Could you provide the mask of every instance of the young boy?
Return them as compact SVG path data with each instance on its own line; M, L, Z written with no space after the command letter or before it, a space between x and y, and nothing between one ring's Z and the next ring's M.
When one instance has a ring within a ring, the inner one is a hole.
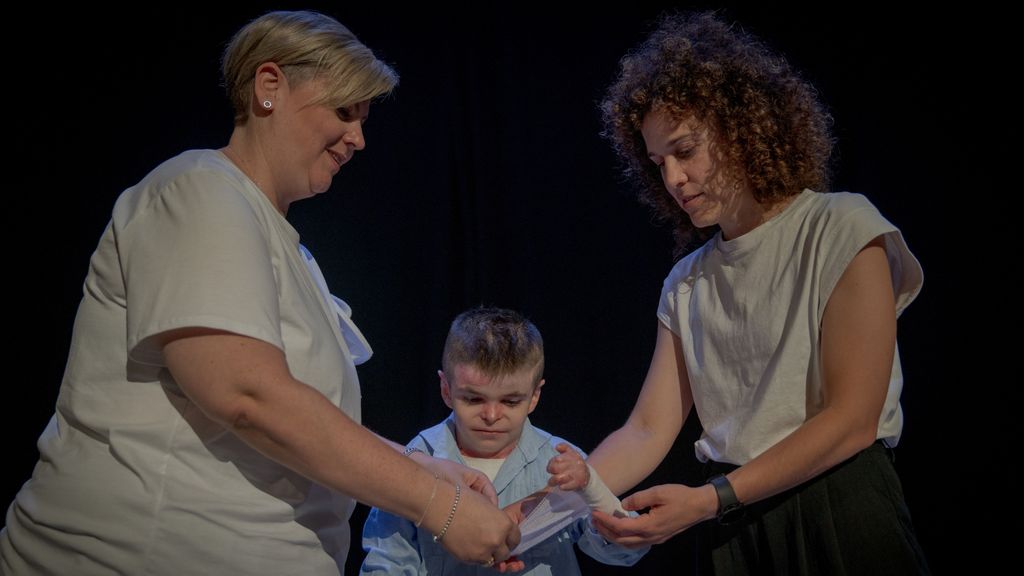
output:
M445 421L418 434L409 445L409 450L421 450L437 458L446 458L480 470L490 478L498 494L499 506L517 508L522 500L548 487L549 477L548 462L563 453L562 463L574 457L583 466L580 449L531 425L527 416L537 407L543 383L543 342L537 327L515 311L492 308L476 308L460 314L453 322L445 344L439 378L442 399L453 412ZM458 575L495 573L488 567L461 563L444 551L429 532L415 526L413 522L374 508L364 525L363 546L367 553L361 574L411 574ZM633 565L647 550L630 550L603 540L585 516L517 556L526 565L519 575L580 575L572 545L578 543L582 551L604 564Z

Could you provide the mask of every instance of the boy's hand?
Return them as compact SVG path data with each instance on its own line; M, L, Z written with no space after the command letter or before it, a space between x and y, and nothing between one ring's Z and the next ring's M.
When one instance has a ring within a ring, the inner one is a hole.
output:
M551 475L547 485L569 491L584 489L590 480L590 476L588 467L582 456L566 443L561 443L556 446L556 450L561 454L552 458L548 463L547 470Z

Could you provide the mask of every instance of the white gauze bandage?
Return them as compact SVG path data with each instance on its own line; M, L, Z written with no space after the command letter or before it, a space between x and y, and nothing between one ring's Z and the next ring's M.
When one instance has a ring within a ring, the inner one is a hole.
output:
M610 515L618 517L625 517L629 514L621 507L621 501L613 494L593 468L588 463L589 479L588 483L579 493L583 499L592 510L599 510Z

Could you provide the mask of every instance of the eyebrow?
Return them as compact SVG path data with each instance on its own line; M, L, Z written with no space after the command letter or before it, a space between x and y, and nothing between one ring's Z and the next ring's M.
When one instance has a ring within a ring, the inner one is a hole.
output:
M484 396L486 395L475 388L471 387L465 387L458 391L463 394L479 396ZM529 394L519 393L518 392L505 395L499 398L503 400L516 399L522 399L526 398Z
M694 130L689 132L681 135L672 140L667 144L667 148L672 149L676 148L682 141L689 140L697 140L697 134ZM657 156L660 154L653 152L648 149L648 156Z
M346 106L340 106L336 108L339 110L343 110L348 116L356 117L356 112L358 112L358 104L353 104ZM365 125L368 121L369 112L368 111L368 107L367 105L366 113L358 116L360 123Z

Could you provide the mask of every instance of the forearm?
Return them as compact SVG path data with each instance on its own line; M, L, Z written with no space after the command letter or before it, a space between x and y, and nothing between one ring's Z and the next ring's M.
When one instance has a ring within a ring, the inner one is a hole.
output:
M751 503L775 495L817 476L851 457L870 445L874 440L875 426L861 421L836 409L826 409L809 420L791 434L745 465L727 475L740 502Z
M823 410L809 419L790 435L729 476L740 501L756 501L788 489L822 473L867 447L875 440L879 420L885 401L895 353L896 324L894 299L887 260L881 238L877 238L860 251L847 268L834 289L824 312L821 337Z
M446 536L443 546L462 561L502 560L518 541L518 533L509 518L471 490L460 491L464 476L454 485L413 462L348 417L320 393L292 377L282 351L265 342L224 332L191 328L166 335L163 349L168 368L183 392L209 417L227 428L264 455L333 490L346 493L366 503L413 521L440 538Z
M382 442L393 450L397 452L401 453L405 451L406 447L398 443L388 439L375 432L370 431L378 440Z
M407 457L421 466L429 468L432 463L435 459L421 450L411 450ZM383 437L375 432L372 432L376 438L396 452L405 454L407 447L403 445Z
M163 348L168 368L181 389L200 410L267 457L327 487L407 518L420 518L434 489L433 475L397 453L345 414L316 390L292 377L281 351L268 343L246 337L206 330L193 329L174 334ZM455 489L449 485L438 487L436 498L448 497Z
M625 425L606 438L590 455L588 462L598 473L612 492L618 496L632 488L653 472L670 450L693 405L693 400L679 338L659 322L656 344L650 367L636 404Z
M596 470L607 487L617 496L626 492L641 482L656 469L670 449L674 441L674 436L663 434L659 436L656 432L638 425L631 420L607 437L588 457L587 463Z
M433 475L397 452L373 433L356 423L314 389L300 382L294 380L267 387L248 396L232 421L222 423L243 440L266 456L329 488L349 495L369 505L378 507L406 518L418 519L424 512L433 489Z

